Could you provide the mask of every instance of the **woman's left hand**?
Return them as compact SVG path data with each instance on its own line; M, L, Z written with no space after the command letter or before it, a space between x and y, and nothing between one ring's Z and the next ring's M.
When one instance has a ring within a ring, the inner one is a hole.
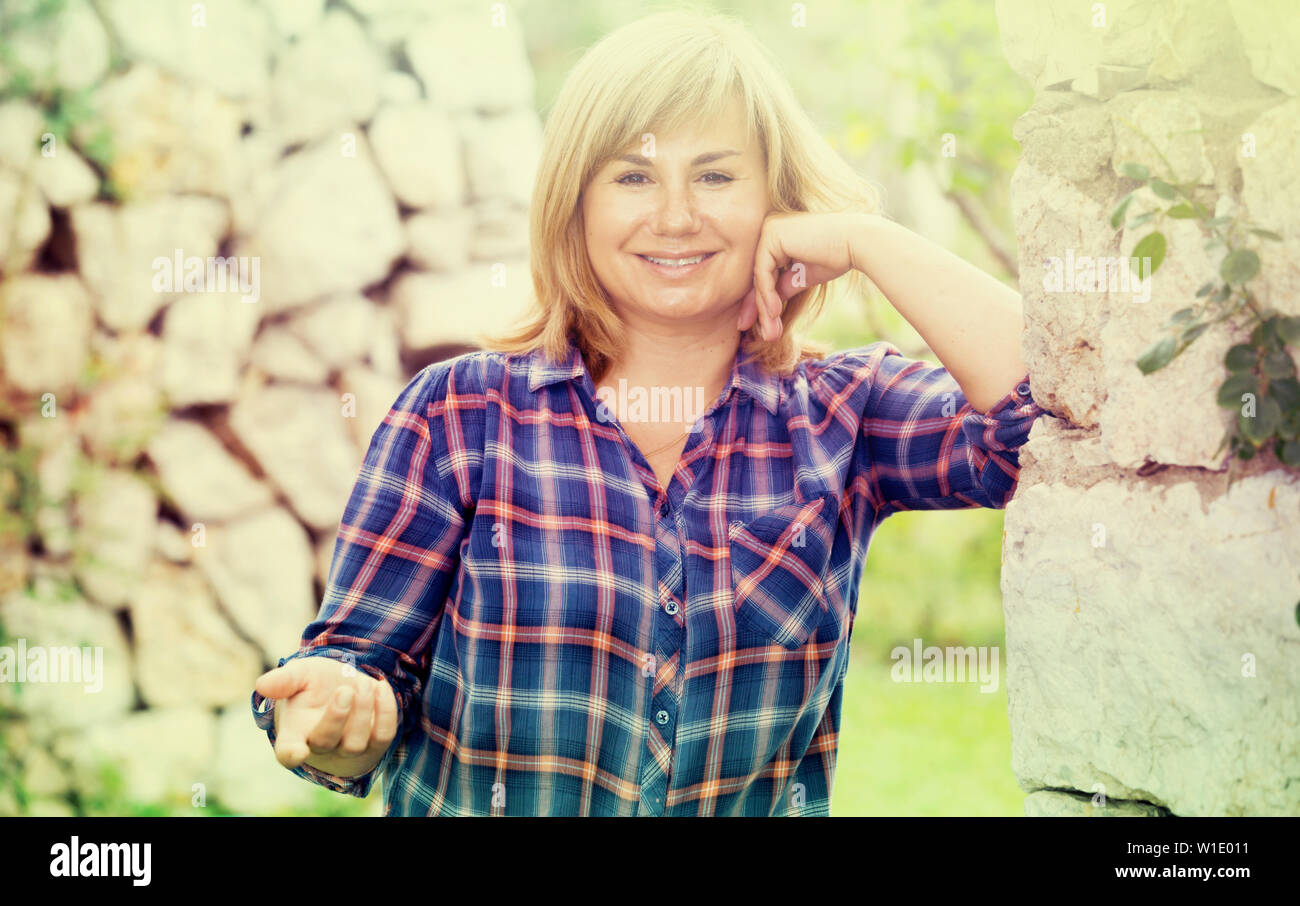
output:
M763 223L755 254L753 282L741 305L738 326L741 331L749 329L757 320L761 320L764 339L772 340L779 338L782 332L781 314L786 301L792 296L810 287L836 279L853 268L852 241L862 230L864 214L856 212L818 213L792 212L769 214Z

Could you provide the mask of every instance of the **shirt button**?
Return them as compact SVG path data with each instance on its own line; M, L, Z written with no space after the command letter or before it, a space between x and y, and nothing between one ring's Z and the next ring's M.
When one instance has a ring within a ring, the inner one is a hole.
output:
M669 503L665 501L659 506L659 515L663 517L668 516L670 509Z
M664 610L670 615L675 615L679 609L678 604L674 601L669 600L665 605Z
M668 723L669 717L668 712L665 710L659 710L656 715L656 721L661 725Z
M1022 396L1027 396L1030 391L1030 385L1027 383L1020 383L1017 388L1017 392Z

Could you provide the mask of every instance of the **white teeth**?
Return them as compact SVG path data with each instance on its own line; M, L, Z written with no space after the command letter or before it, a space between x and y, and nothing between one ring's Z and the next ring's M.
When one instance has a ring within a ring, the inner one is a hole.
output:
M691 258L677 259L662 259L649 256L641 256L656 264L676 267L681 267L701 262L707 256L703 255L699 255Z

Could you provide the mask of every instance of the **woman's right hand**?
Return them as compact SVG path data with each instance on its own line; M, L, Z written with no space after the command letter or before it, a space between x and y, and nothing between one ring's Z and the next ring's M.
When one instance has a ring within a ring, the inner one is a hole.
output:
M397 731L397 702L389 682L374 679L341 660L326 656L309 656L295 659L260 676L255 685L256 692L275 701L276 760L289 769L305 764L338 777L353 777L370 772L382 759Z

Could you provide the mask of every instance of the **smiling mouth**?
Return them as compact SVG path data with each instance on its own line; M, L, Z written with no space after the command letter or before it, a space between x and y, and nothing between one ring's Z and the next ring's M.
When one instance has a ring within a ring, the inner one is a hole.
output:
M694 270L715 256L718 252L713 252L684 258L661 258L638 254L637 256L661 273L672 275L679 273L685 274Z

